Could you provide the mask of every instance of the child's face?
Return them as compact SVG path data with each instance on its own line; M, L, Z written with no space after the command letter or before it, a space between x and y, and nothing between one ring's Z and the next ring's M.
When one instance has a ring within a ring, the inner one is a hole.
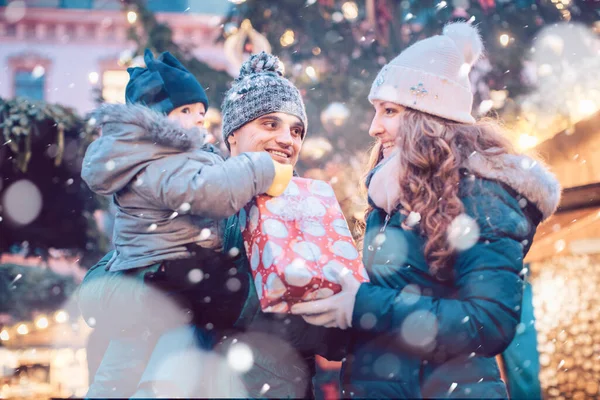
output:
M191 128L196 126L200 127L203 126L206 111L205 107L203 103L194 103L181 106L173 110L168 114L168 118L174 120L178 121L184 128Z

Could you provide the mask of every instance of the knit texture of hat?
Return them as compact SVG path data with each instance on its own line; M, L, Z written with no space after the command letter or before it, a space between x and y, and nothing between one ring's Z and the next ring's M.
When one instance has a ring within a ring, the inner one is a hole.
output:
M298 117L303 123L305 133L307 129L307 120L305 107L299 91L289 80L283 77L283 66L277 57L263 52L250 57L241 67L239 76L234 82L231 88L226 94L222 107L222 129L223 139L229 149L229 144L227 139L232 133L246 124L266 114L277 112L281 112Z
M469 73L473 64L477 61L483 51L483 44L477 29L467 23L460 22L446 25L442 34L419 41L406 49L381 69L371 88L368 101L378 100L391 102L450 120L470 124L476 122L471 114L473 96L469 79Z
M174 109L188 104L201 103L208 109L208 99L204 89L194 76L172 55L168 52L164 52L155 60L150 50L146 48L144 56L146 68L136 67L127 69L131 77L126 88L126 104L142 104L159 112L168 114Z

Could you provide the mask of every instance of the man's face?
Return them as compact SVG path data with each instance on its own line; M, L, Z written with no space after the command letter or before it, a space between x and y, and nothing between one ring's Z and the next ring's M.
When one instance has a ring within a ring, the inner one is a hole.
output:
M305 132L305 128L301 120L295 116L280 112L276 112L264 115L248 123L232 133L227 139L230 145L231 155L235 156L245 152L250 152L267 151L275 161L284 164L296 165L301 147Z

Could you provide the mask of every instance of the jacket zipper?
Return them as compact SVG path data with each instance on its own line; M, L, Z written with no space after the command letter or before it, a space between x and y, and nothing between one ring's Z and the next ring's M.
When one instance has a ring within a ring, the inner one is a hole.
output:
M384 225L380 228L380 233L384 233L386 229L388 224L391 217L391 215L387 213L384 221Z
M370 254L368 262L365 266L369 265L369 269L371 267L374 260L375 254L377 249L373 247L373 246L369 244L367 248L370 252ZM380 229L379 233L384 233L391 218L391 214L386 214L385 221L384 219L384 224Z

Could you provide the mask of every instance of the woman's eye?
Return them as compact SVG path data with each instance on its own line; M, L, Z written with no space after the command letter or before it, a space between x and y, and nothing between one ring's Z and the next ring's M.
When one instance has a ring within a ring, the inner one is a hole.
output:
M180 111L184 114L188 114L190 113L190 109L187 107L184 108Z
M269 121L264 124L264 125L269 127L270 128L276 128L277 123L273 121Z
M391 115L397 112L396 111L396 110L392 108L386 108L385 110L385 114L387 115Z

